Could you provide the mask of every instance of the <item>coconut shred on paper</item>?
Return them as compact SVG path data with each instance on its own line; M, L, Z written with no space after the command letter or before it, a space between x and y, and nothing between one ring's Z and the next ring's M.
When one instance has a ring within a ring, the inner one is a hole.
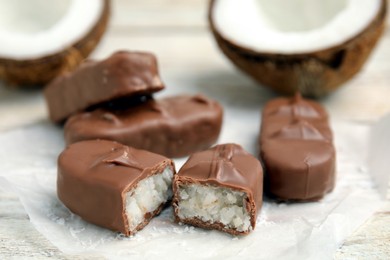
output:
M319 202L290 204L273 202L266 199L257 221L256 229L245 237L235 237L216 231L211 231L175 224L171 208L165 209L162 214L152 220L148 226L134 236L127 238L120 234L90 224L70 212L58 199L56 193L56 159L64 146L61 129L46 123L39 123L23 129L8 132L0 135L2 146L0 150L0 186L13 191L18 195L33 224L47 239L64 252L81 254L85 252L104 255L109 258L131 257L137 259L158 257L162 259L185 257L186 259L201 258L232 258L243 257L247 259L294 258L319 258L329 259L347 236L367 219L382 204L378 194L371 180L364 161L364 153L367 149L368 126L342 122L333 122L337 155L337 180L335 190ZM220 139L221 143L234 139L238 143L246 144L250 141L245 133L237 137L236 130L225 128ZM256 129L256 122L247 119L248 129ZM184 159L176 160L178 170L183 163ZM255 154L253 146L244 148Z

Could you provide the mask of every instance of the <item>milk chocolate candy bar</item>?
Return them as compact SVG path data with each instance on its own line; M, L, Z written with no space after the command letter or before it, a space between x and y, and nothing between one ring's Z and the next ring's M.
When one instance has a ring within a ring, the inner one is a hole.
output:
M327 140L332 140L332 132L328 124L328 117L327 113L321 105L314 101L304 99L298 94L291 98L278 98L271 101L267 104L263 110L262 117L262 121L267 123L262 124L260 139L269 139L287 125L294 121L294 122L298 122L299 120L315 125L316 131L319 131Z
M215 229L235 235L242 235L247 234L255 228L256 220L258 212L262 205L263 173L260 162L254 157L248 153L240 146L236 144L225 144L218 145L208 150L193 154L174 177L173 190L174 194L173 203L175 220L180 223L184 223L208 229Z
M57 191L59 199L73 212L87 221L102 227L123 233L128 236L133 234L147 225L150 220L161 211L164 205L170 198L172 194L171 185L175 169L172 161L160 155L141 150L134 149L112 141L97 140L79 142L68 146L60 155L58 161L58 168Z
M133 147L147 150L170 157L179 157L191 154L191 153L209 148L218 138L221 128L223 111L221 106L217 102L202 95L189 96L185 95L183 96L174 96L158 100L150 100L142 104L121 110L97 109L93 111L77 114L69 118L64 128L65 139L68 144L82 140L93 139L103 139L114 140Z
M260 156L263 162L265 169L265 190L272 195L281 200L318 200L334 188L335 180L335 149L332 142L332 132L329 126L327 113L317 102L302 99L298 93L294 98L278 98L267 103L263 111L262 118L262 124L260 138Z
M74 113L82 111L92 106L123 97L146 95L162 90L164 86L159 76L156 58L153 54L144 52L131 52L119 51L103 61L86 61L77 68L74 72L68 73L58 77L54 80L45 88L44 93L48 108L50 119L55 122L61 122Z

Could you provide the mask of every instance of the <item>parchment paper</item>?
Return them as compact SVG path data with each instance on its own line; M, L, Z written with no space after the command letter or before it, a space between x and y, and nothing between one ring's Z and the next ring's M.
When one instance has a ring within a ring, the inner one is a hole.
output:
M25 128L0 134L0 187L16 193L19 197L34 226L49 240L61 250L67 253L89 253L100 254L109 258L148 259L276 259L330 259L346 237L383 204L370 177L365 160L367 155L369 126L350 122L336 121L332 122L335 136L335 144L337 152L337 184L335 190L319 202L289 204L283 203L279 204L266 199L258 219L256 230L246 237L234 237L215 231L208 231L174 223L171 209L167 208L144 229L132 237L127 238L120 234L89 224L70 212L56 197L56 164L57 156L64 147L62 129L44 121ZM257 153L256 144L260 120L258 110L238 109L226 109L224 127L219 143L230 142L237 142L253 154ZM177 170L183 164L184 159L176 160Z
M369 149L369 153L368 160L370 173L371 173L374 180L383 199L390 198L390 194L388 192L390 183L389 157L390 159L390 114L387 114L380 119L371 129L370 134Z

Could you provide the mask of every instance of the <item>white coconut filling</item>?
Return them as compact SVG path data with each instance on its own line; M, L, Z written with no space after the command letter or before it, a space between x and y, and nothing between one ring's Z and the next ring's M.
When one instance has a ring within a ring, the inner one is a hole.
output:
M233 190L228 188L211 186L207 185L189 184L191 185L183 185L179 187L178 215L181 220L195 218L205 222L216 223L222 223L227 229L235 229L241 232L251 230L250 216L245 205L246 194L243 192Z
M216 0L213 10L213 21L218 32L226 38L244 47L261 52L296 53L312 51L326 48L340 44L360 33L373 20L380 10L381 0L266 0Z
M130 190L126 195L125 202L125 211L127 216L129 227L129 231L134 231L138 225L142 223L144 219L145 214L153 212L159 208L161 204L165 203L169 199L172 197L172 189L171 187L172 183L173 173L170 167L166 167L162 173L154 175L145 179L141 180L134 189Z
M4 58L20 59L35 58L43 55L55 53L64 49L82 38L97 22L103 10L104 2L103 0L20 0L0 0L0 8L1 12L0 19L0 56Z

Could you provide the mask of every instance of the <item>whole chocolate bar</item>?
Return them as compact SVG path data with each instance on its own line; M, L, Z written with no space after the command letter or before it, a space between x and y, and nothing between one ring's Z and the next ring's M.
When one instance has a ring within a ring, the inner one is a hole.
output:
M89 222L112 230L121 232L128 236L133 234L147 225L150 220L161 211L164 205L170 198L172 194L171 185L175 169L172 161L160 155L141 150L137 150L112 141L98 140L79 142L69 146L60 155L58 161L58 168L57 191L59 199L73 212Z
M263 177L263 172L260 162L254 157L248 153L240 146L236 144L225 144L218 145L208 150L193 154L174 177L173 186L173 190L174 194L173 201L175 220L180 223L184 223L208 229L217 229L235 235L243 235L248 233L255 228L257 215L262 205Z
M159 100L150 100L142 104L122 110L97 109L90 112L79 113L69 118L64 128L65 139L68 144L82 140L95 139L103 139L114 140L133 147L147 150L170 157L179 157L188 155L194 152L206 149L217 141L221 129L223 112L222 108L217 102L202 95L189 96L188 95L170 97Z
M90 107L119 98L132 96L147 95L162 90L164 86L158 74L157 60L153 54L145 52L130 52L120 51L115 53L108 58L100 62L92 61L86 61L82 64L73 72L58 77L54 80L45 88L44 92L51 120L58 123L63 121L72 114L82 111Z
M260 156L263 162L265 169L265 190L278 198L282 200L318 200L334 188L335 180L335 149L332 142L332 132L329 126L327 113L317 102L302 99L298 93L294 98L279 98L267 103L263 111L261 131L259 140L260 144Z

